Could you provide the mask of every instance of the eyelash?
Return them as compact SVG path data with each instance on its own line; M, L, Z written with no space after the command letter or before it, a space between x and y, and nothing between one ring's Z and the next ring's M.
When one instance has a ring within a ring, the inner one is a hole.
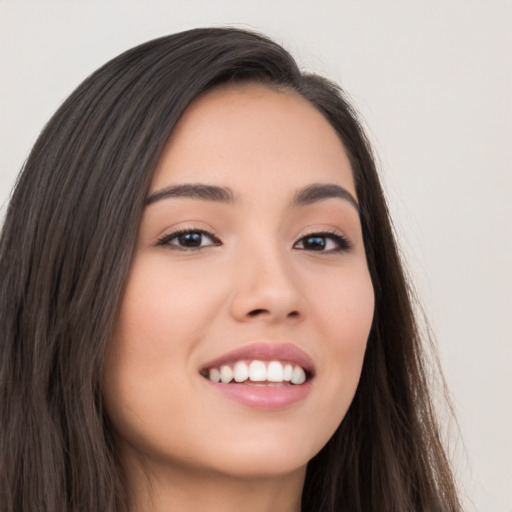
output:
M223 243L213 234L203 229L183 228L166 235L158 239L157 245L167 247L173 250L186 251L196 251L206 247L219 246ZM349 251L353 246L348 239L342 235L334 231L321 231L319 232L313 232L303 236L293 244L293 249L303 250L311 252L321 252L327 254L340 253ZM213 242L205 246L181 246L170 242L184 235L197 234L208 238ZM325 250L307 249L305 247L299 248L295 247L300 243L304 244L305 240L313 238L331 240L338 246L334 249Z

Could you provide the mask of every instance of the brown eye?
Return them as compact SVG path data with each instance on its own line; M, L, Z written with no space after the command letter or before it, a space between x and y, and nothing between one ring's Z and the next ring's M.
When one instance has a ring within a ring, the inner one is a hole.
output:
M312 236L302 239L302 245L304 249L309 250L322 251L326 249L327 243L327 239L322 236L318 236L314 235L316 236Z
M201 233L195 232L186 233L178 236L176 239L177 244L183 247L200 247L202 244L204 235Z
M294 246L295 249L320 252L333 253L345 251L351 248L350 242L344 237L335 233L313 233L298 240Z
M183 230L171 233L158 240L158 245L164 246L176 250L195 250L210 246L217 246L221 244L219 240L214 235L203 230Z

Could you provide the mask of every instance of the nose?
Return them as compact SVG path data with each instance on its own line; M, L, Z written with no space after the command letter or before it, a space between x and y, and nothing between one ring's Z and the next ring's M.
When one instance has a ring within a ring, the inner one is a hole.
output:
M298 323L303 319L306 311L306 301L289 261L278 251L252 251L244 258L239 260L230 307L231 316L241 322L265 321L269 323L277 323L281 322Z

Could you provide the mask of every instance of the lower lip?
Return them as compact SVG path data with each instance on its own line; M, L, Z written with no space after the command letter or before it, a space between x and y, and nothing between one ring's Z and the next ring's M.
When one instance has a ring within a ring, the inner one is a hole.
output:
M299 385L286 385L282 386L276 385L227 384L213 382L204 378L205 383L210 386L214 390L227 398L250 408L265 410L273 410L286 408L304 399L309 393L312 387L311 380Z

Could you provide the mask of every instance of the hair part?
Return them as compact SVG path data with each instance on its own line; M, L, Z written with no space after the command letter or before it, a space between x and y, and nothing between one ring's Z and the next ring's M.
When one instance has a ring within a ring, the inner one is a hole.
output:
M349 411L333 437L308 466L303 495L303 511L460 511L450 469L440 439L425 375L424 359L409 290L404 276L370 146L352 108L340 88L318 75L302 73L287 51L262 35L231 28L194 29L151 41L119 55L85 80L59 108L39 137L21 173L8 208L0 245L0 454L0 509L11 512L99 510L117 512L128 509L121 465L117 459L113 433L103 402L101 384L103 367L133 255L139 224L156 163L179 118L194 99L220 84L249 81L296 92L313 104L336 130L348 154L353 169L367 259L376 297L375 313L358 389Z

